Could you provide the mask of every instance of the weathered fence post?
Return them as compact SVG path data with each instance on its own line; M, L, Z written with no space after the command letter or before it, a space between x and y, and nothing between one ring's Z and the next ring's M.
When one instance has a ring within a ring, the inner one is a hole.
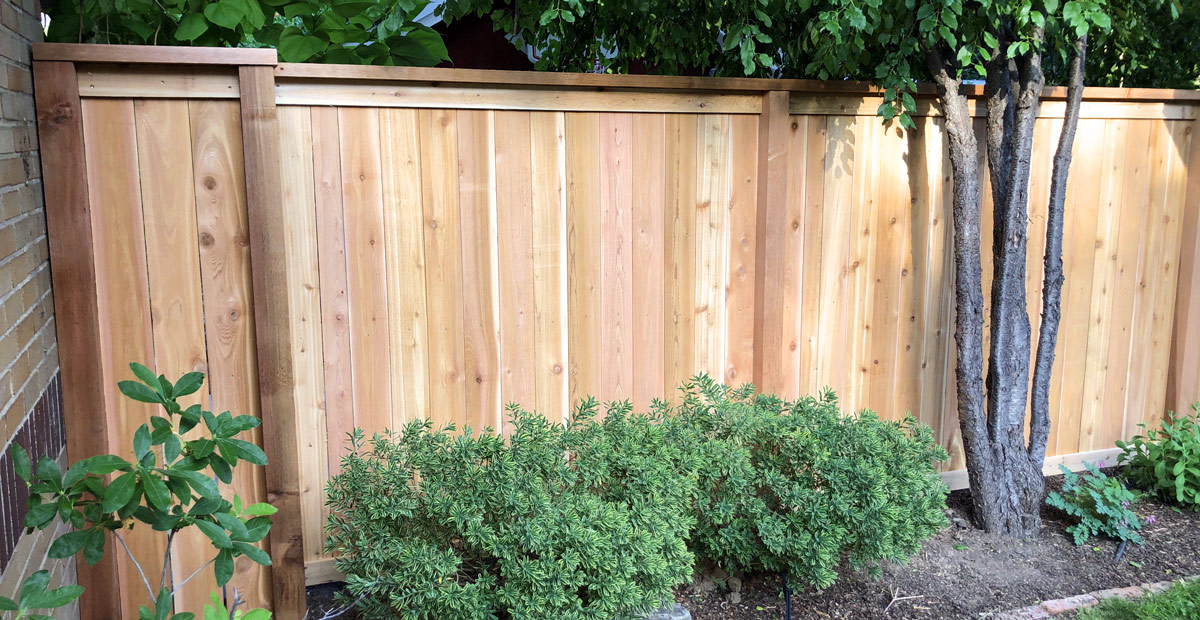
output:
M74 461L109 452L107 416L94 414L104 406L104 379L100 363L100 321L97 303L97 281L84 148L83 121L76 68L73 62L35 61L33 65L39 144L43 168L46 222L48 231L56 323L63 392L65 426L68 458ZM80 602L80 617L101 619L120 617L121 605L116 553L109 553L94 567L84 562L81 551L76 562L78 583L89 592ZM108 549L116 548L110 534Z
M1166 401L1167 409L1180 413L1190 412L1192 403L1200 401L1200 263L1200 202L1200 119L1190 123L1190 153L1184 154L1187 158L1187 182L1181 223L1182 231L1178 268L1178 278L1171 357L1168 374Z
M789 381L785 374L784 322L788 319L783 314L785 289L783 285L788 257L782 248L786 247L787 187L789 156L790 93L786 91L771 91L764 94L759 124L759 136L756 246L754 349L754 383L761 391L795 397L797 394L786 394Z
M279 131L276 113L274 71L273 66L240 66L239 71L241 112L255 318L259 389L263 426L262 441L268 460L266 479L268 500L280 511L269 536L274 616L282 619L303 618L306 607L297 436L299 413L296 401L290 324L295 318L289 304L288 285L288 258L285 245L286 225L282 191Z

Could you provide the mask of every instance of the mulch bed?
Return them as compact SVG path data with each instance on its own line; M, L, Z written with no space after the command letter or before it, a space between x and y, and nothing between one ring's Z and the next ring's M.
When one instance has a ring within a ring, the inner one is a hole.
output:
M957 522L926 542L922 550L905 565L887 565L877 580L847 570L833 587L820 592L808 589L793 593L793 619L949 619L986 618L989 614L1101 589L1175 579L1200 573L1200 513L1176 510L1148 499L1136 507L1140 515L1154 514L1157 520L1144 528L1145 545L1129 545L1120 563L1113 561L1118 545L1112 541L1095 539L1086 546L1075 546L1065 528L1071 523L1058 510L1043 508L1043 532L1035 539L1020 541L993 536L965 526L971 512L969 493L959 490L948 497L948 510ZM695 586L681 588L676 597L699 620L765 620L785 617L779 576L746 576L739 592ZM312 609L329 609L335 586L309 588L309 602ZM1047 479L1048 491L1059 488L1060 476ZM894 597L916 597L897 601L883 614Z

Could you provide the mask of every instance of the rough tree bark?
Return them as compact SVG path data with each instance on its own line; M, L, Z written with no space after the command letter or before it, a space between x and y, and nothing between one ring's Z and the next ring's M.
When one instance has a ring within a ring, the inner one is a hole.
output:
M1043 308L1032 401L1028 408L1031 330L1025 291L1029 186L1034 127L1044 80L1039 52L1033 51L1012 61L998 60L988 65L989 75L985 89L988 164L995 214L990 351L986 383L983 376L983 310L980 223L979 153L966 96L960 92L961 81L947 54L938 49L926 50L926 59L942 102L954 181L953 212L954 234L958 410L977 526L991 532L1022 537L1038 533L1044 489L1042 470L1048 435L1048 388L1057 333L1063 279L1061 257L1066 181L1079 110L1086 38L1076 41L1067 113L1055 160L1049 209ZM1026 410L1032 410L1030 440L1023 435ZM1002 41L1008 38L1003 30L996 33Z

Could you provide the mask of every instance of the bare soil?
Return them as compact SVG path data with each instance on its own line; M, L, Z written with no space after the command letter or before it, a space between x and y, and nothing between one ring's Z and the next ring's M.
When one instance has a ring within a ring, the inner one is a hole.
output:
M971 510L969 493L959 490L948 497L948 514L955 523L926 542L922 550L905 565L886 565L878 579L846 570L835 585L821 592L810 588L792 593L792 617L797 619L983 619L997 612L1097 590L1172 579L1200 574L1200 513L1177 510L1149 499L1138 504L1139 515L1155 515L1155 522L1144 527L1145 545L1129 545L1119 563L1113 560L1119 545L1111 541L1094 539L1088 545L1076 546L1064 529L1072 523L1059 511L1045 507L1041 535L1025 541L996 537L967 526ZM785 618L785 608L779 575L749 575L713 590L709 579L678 590L676 600L690 609L696 620L769 620ZM315 611L331 608L336 585L309 588L309 606ZM1059 476L1047 480L1048 491L1061 485ZM730 583L735 587L741 582L739 592L728 589ZM310 612L309 618L320 618L320 613Z

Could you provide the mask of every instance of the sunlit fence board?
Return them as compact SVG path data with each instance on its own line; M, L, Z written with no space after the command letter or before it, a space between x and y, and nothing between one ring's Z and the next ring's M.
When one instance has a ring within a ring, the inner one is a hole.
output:
M352 429L380 432L417 420L507 431L502 406L512 402L560 421L585 396L647 408L656 397L678 402L677 386L701 371L732 385L759 378L791 398L832 387L847 412L868 407L893 420L911 412L952 455L941 467L957 485L964 467L955 393L952 184L943 119L930 98L920 98L913 132L882 124L874 115L878 97L857 92L765 92L746 83L697 80L663 89L613 76L539 84L462 81L404 78L335 67L277 81L277 126L283 219L273 222L289 261L268 283L286 302L285 338L294 412L260 407L257 329L250 222L239 85L229 68L140 65L124 80L121 65L81 64L78 86L97 297L55 290L56 302L95 306L99 356L109 443L121 450L151 409L117 396L129 361L144 361L169 376L202 369L210 381L191 401L265 418L253 440L273 431L272 416L296 416L297 478L271 493L297 493L302 537L303 557L273 570L305 568L310 584L337 577L323 548L324 486L338 470ZM1196 268L1187 262L1200 245L1200 184L1194 176L1196 103L1165 91L1139 91L1131 102L1090 90L1077 136L1067 198L1062 316L1051 388L1051 462L1078 467L1200 389L1194 360ZM1060 97L1047 99L1035 127L1026 294L1037 347L1049 181L1064 108ZM233 583L256 605L271 605L271 571L242 562ZM991 282L992 214L986 168L981 168L984 294ZM203 538L178 540L172 569L184 575L207 561ZM228 490L252 502L269 498L263 473L246 469ZM162 536L135 532L137 551L149 561L163 554ZM189 610L205 601L212 579L201 576L181 592ZM140 580L125 561L109 579L133 593Z

